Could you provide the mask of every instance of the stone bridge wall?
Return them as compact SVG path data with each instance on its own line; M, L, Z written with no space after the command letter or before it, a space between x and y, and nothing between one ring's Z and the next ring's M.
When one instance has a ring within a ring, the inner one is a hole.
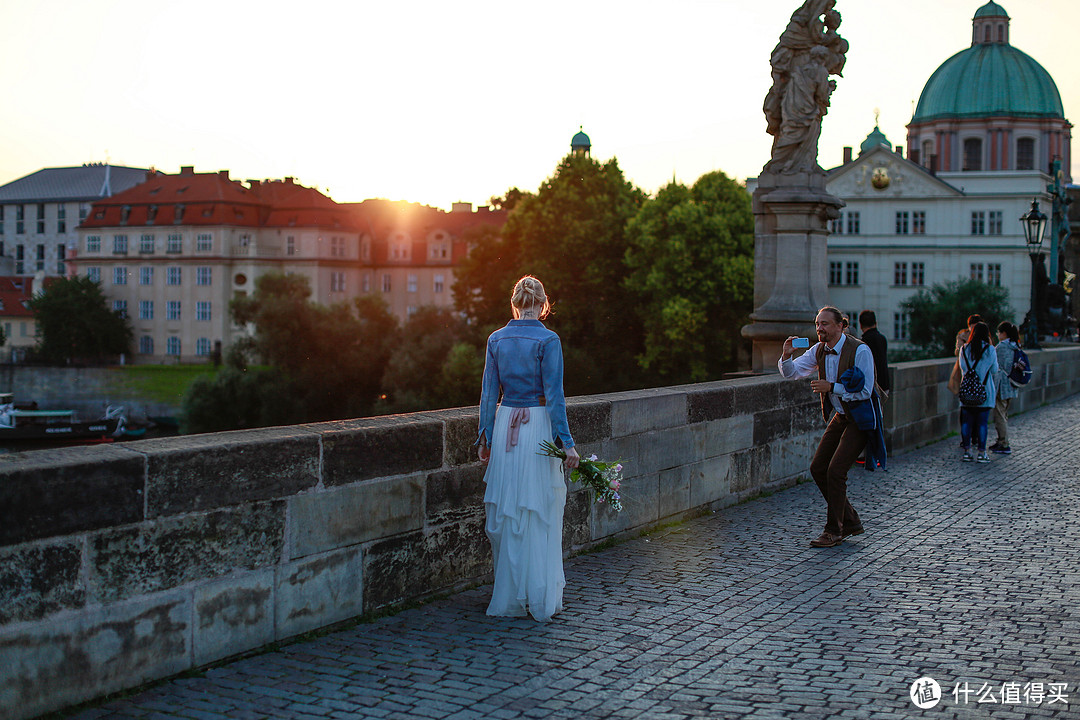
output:
M177 673L388 607L491 578L490 549L483 530L483 469L472 450L478 410L469 408L356 420L0 456L0 716L24 718ZM806 383L766 376L570 399L569 422L582 452L625 460L624 513L592 505L582 491L570 488L563 543L568 552L790 485L804 476L824 423ZM958 426L956 404L946 386L951 360L899 364L892 368L893 395L885 409L893 453L940 439ZM1035 378L1018 400L1019 411L1080 391L1080 346L1034 352ZM808 518L797 538L812 534L821 518Z

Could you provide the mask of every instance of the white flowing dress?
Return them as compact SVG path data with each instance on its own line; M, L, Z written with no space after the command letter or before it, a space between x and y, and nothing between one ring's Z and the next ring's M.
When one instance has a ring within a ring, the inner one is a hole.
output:
M510 419L515 409L500 405L496 413L490 457L485 476L486 531L492 545L494 562L494 590L486 614L494 616L525 616L527 611L538 621L545 622L562 609L562 600L565 583L562 560L562 530L566 491L560 460L539 454L541 441L552 441L551 424L545 407L529 407L529 421L519 425L516 445L508 446Z

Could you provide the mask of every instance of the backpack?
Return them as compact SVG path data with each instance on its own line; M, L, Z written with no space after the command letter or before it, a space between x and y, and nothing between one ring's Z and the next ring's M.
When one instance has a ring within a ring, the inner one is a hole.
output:
M1012 366L1008 374L1009 381L1014 387L1021 388L1030 382L1032 375L1032 369L1028 358L1022 349L1017 348L1014 353L1014 358Z
M981 406L985 403L987 396L987 392L985 384L989 374L989 368L986 376L981 381L973 366L963 376L959 388L958 397L962 405L970 407L977 407Z

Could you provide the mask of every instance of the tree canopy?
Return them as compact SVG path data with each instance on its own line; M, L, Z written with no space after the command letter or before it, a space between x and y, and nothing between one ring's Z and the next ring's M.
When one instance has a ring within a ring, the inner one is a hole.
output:
M954 354L956 333L966 326L968 316L978 313L989 326L993 336L1000 321L1013 319L1013 311L1009 304L1008 289L971 279L963 279L943 282L921 290L901 303L901 308L909 317L909 337L912 344L922 349L927 355L935 357L946 357Z
M86 363L100 363L112 361L121 354L129 352L133 336L132 328L124 315L109 308L99 283L83 276L60 278L51 282L44 292L32 298L28 303L37 323L38 339L33 355L43 362L57 364Z

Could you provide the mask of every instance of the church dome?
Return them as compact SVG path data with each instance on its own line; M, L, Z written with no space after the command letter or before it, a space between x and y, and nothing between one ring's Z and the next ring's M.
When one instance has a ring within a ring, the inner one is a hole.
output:
M876 124L874 129L860 145L860 155L878 146L883 146L891 150L892 146L887 137L880 130Z
M589 136L582 131L580 131L573 136L571 144L572 150L580 149L589 150L591 147L591 142Z
M991 1L977 10L974 16L976 19L986 17L1009 17L1004 9L1004 8L991 0Z
M1001 43L980 43L961 51L944 62L929 79L922 92L912 122L949 118L966 118L1000 116L1042 118L1047 117L1064 118L1063 106L1057 86L1047 71L1031 57L1010 45Z

